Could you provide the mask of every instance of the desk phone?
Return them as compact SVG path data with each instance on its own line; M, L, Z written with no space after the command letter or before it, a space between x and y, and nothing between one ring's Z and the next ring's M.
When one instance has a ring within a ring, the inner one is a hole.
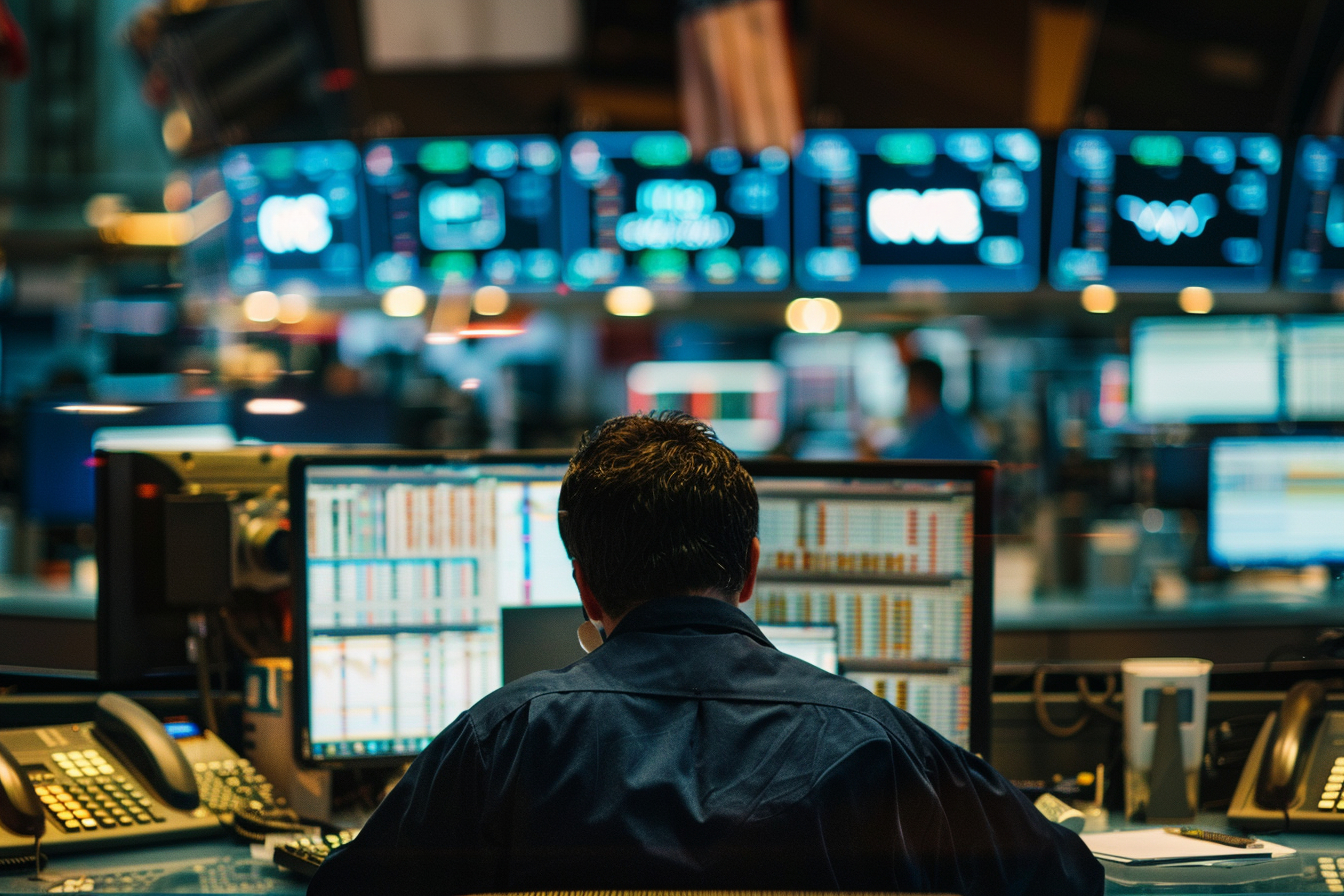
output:
M0 731L0 865L32 864L35 854L34 837L40 835L42 853L53 855L106 848L127 848L167 841L218 835L245 815L261 823L278 818L288 823L293 813L274 797L270 783L215 735L207 731L176 740L149 711L119 694L103 694L96 703L93 722Z
M1332 833L1344 832L1344 712L1323 710L1327 690L1341 682L1302 681L1290 688L1280 709L1267 717L1251 750L1228 809L1229 822L1246 830L1280 830Z

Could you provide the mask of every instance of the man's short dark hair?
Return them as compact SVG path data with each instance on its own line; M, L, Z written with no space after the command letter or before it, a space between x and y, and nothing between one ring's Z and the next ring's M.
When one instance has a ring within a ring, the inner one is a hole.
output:
M720 442L710 427L681 412L664 412L649 416L623 416L608 420L583 438L570 463L559 496L560 532L569 556L578 564L590 589L607 614L617 618L648 599L714 591L730 596L741 591L749 574L750 543L757 533L759 506L754 484L734 453Z
M936 396L941 397L944 379L944 372L942 367L937 361L927 358L917 358L909 364L906 373L908 385L921 388Z

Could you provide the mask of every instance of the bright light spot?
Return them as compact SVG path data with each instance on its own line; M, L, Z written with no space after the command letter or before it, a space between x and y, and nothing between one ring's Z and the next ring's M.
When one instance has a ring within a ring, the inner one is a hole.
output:
M263 290L250 293L244 299L242 305L243 314L248 320L259 323L266 323L276 320L281 308L280 299L272 292Z
M1099 284L1093 284L1086 287L1081 291L1080 300L1082 307L1089 312L1099 314L1111 313L1115 309L1117 302L1115 290L1110 286Z
M180 154L190 145L193 132L192 122L188 114L183 110L179 108L167 113L162 123L161 133L164 144L169 151L175 154Z
M55 407L57 411L68 413L83 414L95 414L112 415L136 413L144 409L140 406L119 404L68 404Z
M319 195L310 193L295 197L273 195L262 202L257 213L258 236L264 248L275 255L297 251L313 255L330 245L333 234L327 201Z
M1116 209L1120 217L1134 224L1140 236L1147 241L1159 240L1163 245L1173 245L1182 234L1194 237L1201 235L1207 222L1218 214L1218 202L1216 197L1208 193L1197 194L1189 203L1178 199L1169 205L1157 200L1146 202L1138 197L1127 194L1116 197Z
M166 181L163 192L163 204L166 211L171 212L179 212L184 211L190 207L192 200L192 189L190 181L187 176L180 172L176 172Z
M1165 520L1165 515L1161 509L1151 507L1144 510L1141 517L1143 528L1151 534L1159 533L1163 527Z
M1204 287L1191 286L1181 290L1178 296L1178 303L1182 311L1192 314L1207 314L1214 308L1214 297L1212 291Z
M479 389L481 382L480 378L471 377L463 380L460 385L460 388L465 391L471 391Z
M401 285L388 290L382 297L382 310L390 317L414 317L420 315L426 307L426 296L423 290L413 285Z
M496 316L507 310L509 303L509 293L500 286L487 285L479 288L475 293L473 299L473 310L478 314L484 316Z
M870 235L879 244L893 243L906 246L912 239L926 246L937 240L950 244L965 244L979 239L983 231L979 197L970 189L954 188L950 189L930 189L923 192L911 189L876 189L868 197L868 227Z
M283 324L295 324L303 320L309 312L310 304L307 296L297 293L287 293L280 296L276 319Z
M821 334L835 331L840 325L842 318L841 310L837 303L828 298L800 298L790 302L786 309L785 319L789 327L796 332Z
M102 229L114 226L128 211L124 196L117 194L96 194L89 199L84 208L84 221L93 228Z
M455 344L461 341L461 337L456 333L444 331L431 331L424 336L424 340L427 344L434 345L448 345Z
M292 415L302 412L306 407L305 403L296 399L278 398L255 398L248 401L244 407L247 412L256 415Z
M606 293L604 304L607 311L615 316L638 317L648 315L654 308L654 296L648 288L637 286L620 286L613 288Z

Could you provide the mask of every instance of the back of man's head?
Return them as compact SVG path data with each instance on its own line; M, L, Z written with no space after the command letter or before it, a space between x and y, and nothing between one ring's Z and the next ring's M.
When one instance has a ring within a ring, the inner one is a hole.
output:
M571 461L559 494L560 529L567 551L581 571L586 584L609 617L618 618L647 599L693 594L713 594L727 599L741 592L749 574L750 545L758 529L758 501L754 485L734 453L720 442L709 427L683 413L667 412L653 416L624 416L609 420L584 437Z

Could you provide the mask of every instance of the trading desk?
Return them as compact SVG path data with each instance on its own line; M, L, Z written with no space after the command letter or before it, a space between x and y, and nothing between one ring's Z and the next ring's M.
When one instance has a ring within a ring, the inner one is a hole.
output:
M270 860L253 859L249 846L225 839L132 851L57 856L36 882L30 872L0 872L0 894L63 892L91 892L95 893L304 894L307 880L274 865ZM1241 867L1194 867L1158 869L1131 869L1107 864L1107 895L1115 896L1253 893L1294 894L1322 894L1339 891L1329 888L1321 859L1344 860L1344 835L1287 834L1269 838L1299 850L1297 856ZM1209 815L1198 820L1201 825L1220 828L1226 823L1222 815Z

